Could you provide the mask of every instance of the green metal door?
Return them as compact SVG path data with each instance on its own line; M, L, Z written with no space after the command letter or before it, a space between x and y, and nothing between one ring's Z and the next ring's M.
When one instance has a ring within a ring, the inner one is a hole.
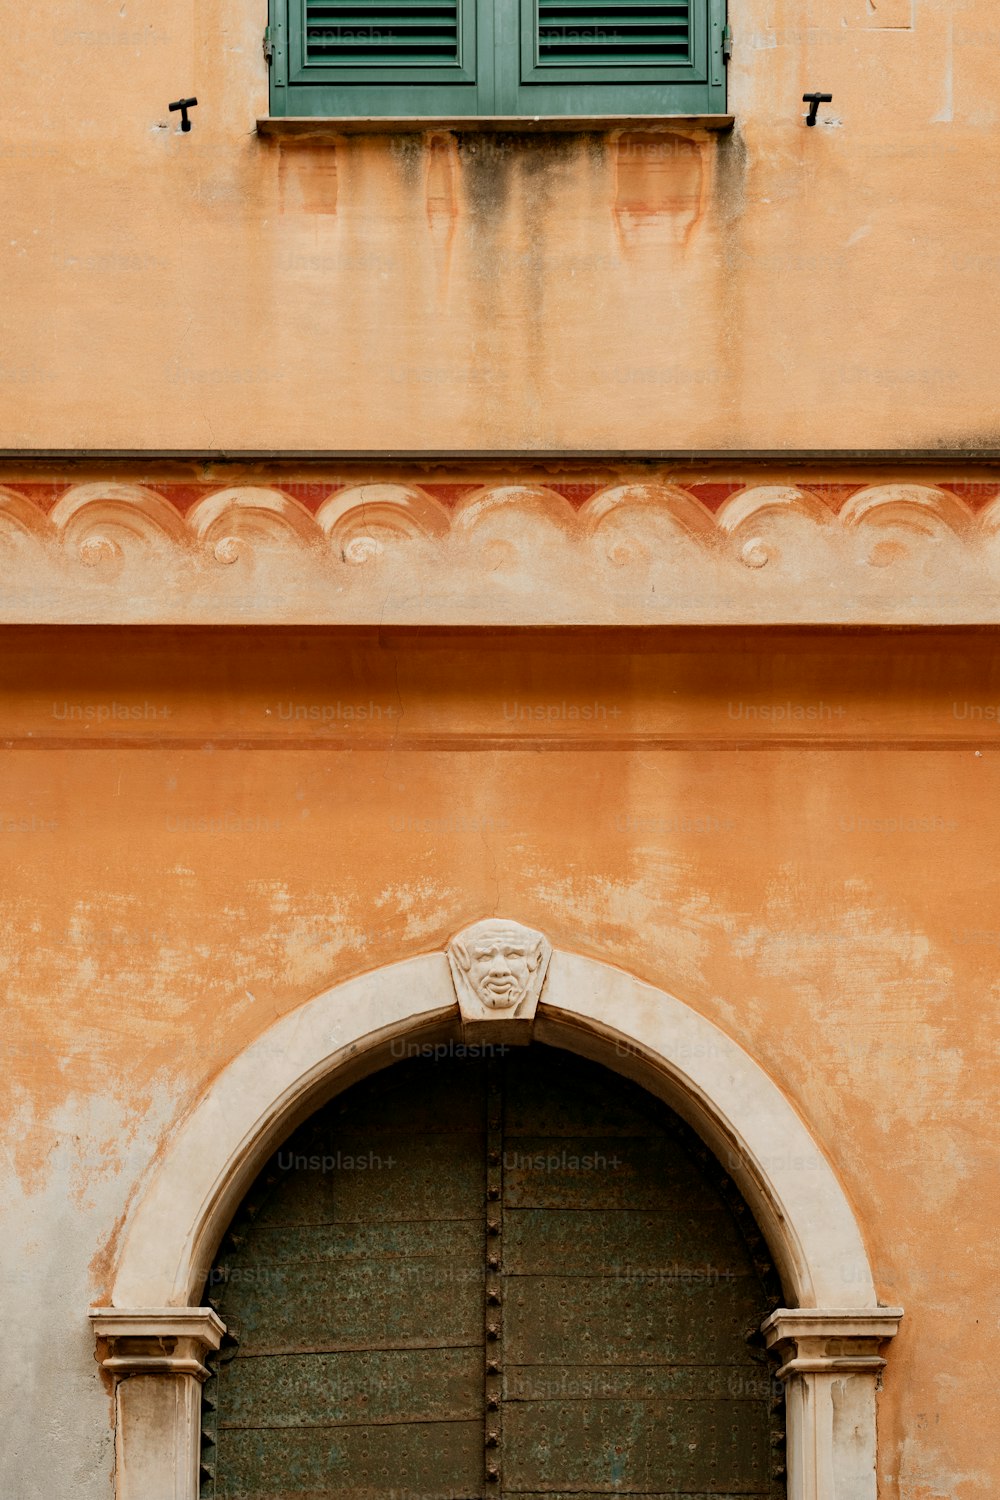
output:
M282 1146L248 1195L223 1245L205 1294L231 1330L205 1390L203 1500L586 1500L613 1495L721 1500L784 1496L780 1394L755 1334L780 1298L761 1238L728 1179L694 1135L660 1102L604 1069L553 1049L535 1046L492 1055L402 1062L335 1099Z

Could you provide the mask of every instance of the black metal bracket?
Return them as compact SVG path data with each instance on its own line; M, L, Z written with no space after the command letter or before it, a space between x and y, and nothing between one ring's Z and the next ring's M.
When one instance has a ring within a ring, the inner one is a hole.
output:
M819 104L832 102L833 95L829 93L814 92L803 95L803 102L810 103L810 110L806 122L807 126L814 127L817 122Z
M181 131L186 133L192 129L192 123L188 117L188 109L198 104L197 97L185 98L170 103L168 107L171 112L181 110Z

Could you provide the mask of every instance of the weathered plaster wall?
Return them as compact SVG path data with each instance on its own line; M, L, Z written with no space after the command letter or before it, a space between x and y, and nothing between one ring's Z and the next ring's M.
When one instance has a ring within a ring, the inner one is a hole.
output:
M995 239L998 28L988 0L732 0L731 136L677 130L511 138L474 133L276 141L257 136L254 121L267 110L263 0L55 2L24 11L6 62L0 158L6 181L1 280L0 446L213 448L867 448L997 444L997 320L988 314L999 263ZM192 133L180 135L166 104L183 93L199 97ZM805 89L833 92L816 130L803 127Z
M907 1308L881 1401L880 1500L987 1500L998 1488L997 1458L981 1435L997 1426L990 1345L996 1278L996 878L1000 656L994 634L792 636L726 632L486 634L7 630L2 660L5 773L0 804L6 1127L13 1144L1 1195L11 1348L5 1489L19 1500L107 1500L110 1468L109 1403L97 1372L84 1311L108 1298L122 1219L153 1156L214 1074L272 1022L335 980L437 947L468 920L500 911L544 929L556 944L618 964L672 992L720 1025L766 1068L824 1146L860 1218L883 1301Z

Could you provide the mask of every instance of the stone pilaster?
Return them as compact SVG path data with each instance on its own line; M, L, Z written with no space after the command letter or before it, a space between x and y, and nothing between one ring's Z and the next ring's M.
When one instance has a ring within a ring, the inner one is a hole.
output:
M204 1362L206 1354L219 1347L225 1328L210 1307L127 1310L111 1308L92 1309L90 1316L98 1342L98 1360L115 1382L116 1441L115 1500L197 1500L199 1487L201 1385L210 1373Z
M860 1310L778 1309L761 1327L768 1346L783 1360L777 1375L786 1383L788 1500L877 1500L876 1462L875 1397L879 1376L886 1363L879 1348L897 1332L902 1310L879 1308Z

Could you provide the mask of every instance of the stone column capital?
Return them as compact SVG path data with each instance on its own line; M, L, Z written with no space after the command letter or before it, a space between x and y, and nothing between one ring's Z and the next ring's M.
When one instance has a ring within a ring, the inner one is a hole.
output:
M761 1326L768 1347L784 1361L777 1372L780 1379L787 1379L796 1374L877 1373L886 1362L879 1352L880 1346L896 1334L904 1311L899 1308L849 1309L781 1309L770 1315Z
M204 1355L219 1348L225 1327L215 1312L206 1307L138 1309L94 1308L88 1313L98 1342L98 1357L103 1369L117 1380L134 1375L190 1375L202 1383L210 1373L204 1362Z

